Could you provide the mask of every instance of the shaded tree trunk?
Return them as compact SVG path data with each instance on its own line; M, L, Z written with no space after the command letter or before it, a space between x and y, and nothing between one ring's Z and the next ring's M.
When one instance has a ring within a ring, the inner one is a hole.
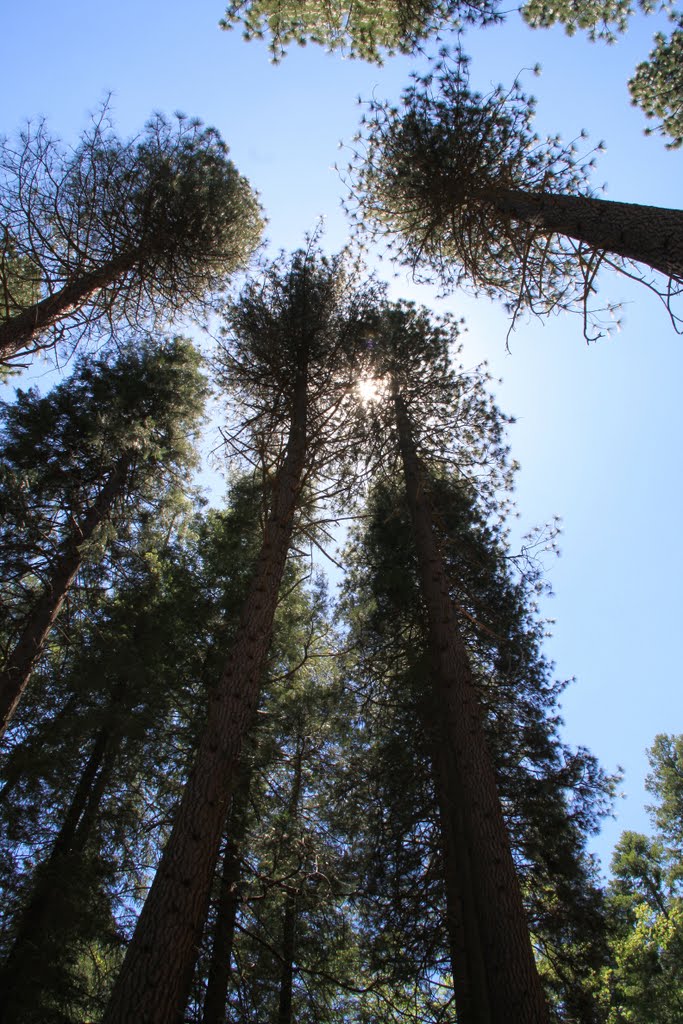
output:
M437 787L444 830L443 842L448 892L460 895L462 934L452 939L455 955L464 946L468 953L465 991L459 980L457 962L454 983L458 1016L478 1024L548 1024L548 1012L534 960L527 922L498 794L495 774L488 750L481 709L466 650L459 632L457 613L451 600L448 577L437 543L431 510L425 489L428 484L415 447L410 419L403 399L395 389L393 397L408 500L414 532L421 590L427 613L432 670L432 700L440 727L437 733ZM466 876L452 877L455 870L471 874L471 897L467 890ZM448 903L447 918L458 924L458 913Z
M73 529L63 544L50 573L46 587L29 615L20 637L0 674L0 738L1 740L15 711L52 627L60 611L69 589L83 561L82 547L106 519L115 501L124 492L131 463L131 455L126 455L119 460L91 507Z
M283 918L282 949L282 960L279 993L277 1024L292 1024L293 988L295 954L296 940L297 906L297 899L295 893L287 892L285 907Z
M103 727L96 737L89 757L81 773L66 814L47 860L37 868L33 891L21 917L15 938L0 975L0 1022L10 1024L26 1012L36 960L42 958L42 943L51 918L59 920L54 908L55 897L59 897L64 876L63 867L69 858L82 854L90 837L99 807L118 753L118 744L112 744L112 734L109 728ZM15 994L19 994L19 1004L15 1000Z
M139 258L138 250L133 250L108 261L100 268L83 274L75 280L65 285L55 293L46 297L0 325L0 363L9 360L28 345L34 338L86 303L88 299L102 289L112 284L133 268Z
M500 212L522 222L536 225L542 234L558 233L584 243L599 252L603 251L645 264L668 277L683 279L683 210L679 210L605 200L590 197L549 193L529 193L515 190L501 191L482 193L481 200L491 204Z
M433 714L423 717L425 730L430 740L432 768L439 813L446 900L446 926L459 1024L492 1024L485 955L478 918L471 856L463 814L464 796L448 739L437 708L432 708ZM438 703L439 695L433 692L431 703Z
M263 543L227 665L219 684L210 693L208 719L176 816L175 823L134 934L102 1024L170 1024L183 1020L201 930L206 917L213 875L228 804L237 779L241 746L254 720L260 689L260 681L270 644L278 593L287 557L304 472L307 450L307 364L302 358L296 375L286 455L274 481L272 510L265 527Z
M240 851L246 832L246 814L252 771L244 771L237 789L233 797L226 838L211 946L211 956L207 979L206 993L202 1013L202 1024L226 1024L227 998L231 969L231 957L239 899L236 891L241 869Z

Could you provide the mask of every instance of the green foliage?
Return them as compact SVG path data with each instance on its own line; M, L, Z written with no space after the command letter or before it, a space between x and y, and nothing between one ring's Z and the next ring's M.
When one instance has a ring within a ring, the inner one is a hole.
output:
M543 140L533 131L535 101L523 93L518 81L508 90L498 87L486 97L469 89L469 61L461 52L452 57L445 51L425 76L418 76L403 94L400 107L373 99L363 119L354 160L348 169L351 185L349 208L360 232L389 239L389 250L418 276L438 280L447 288L467 287L504 300L515 313L525 307L542 314L558 309L584 308L597 265L587 248L544 227L537 216L521 217L508 213L503 201L511 194L589 195L588 173L594 161L580 157L576 144L563 145L559 137Z
M408 302L383 303L361 363L362 371L376 379L383 392L378 400L358 409L365 431L363 439L364 457L370 469L381 476L389 469L397 469L400 462L394 431L395 413L391 396L397 388L412 411L417 443L422 457L438 466L450 465L464 480L475 481L478 495L494 515L501 512L500 495L511 485L514 466L510 461L506 433L508 419L496 405L488 386L492 381L484 365L469 371L457 363L461 353L459 338L461 323L451 316L433 316L427 309Z
M353 388L368 336L376 326L382 287L371 281L365 284L345 256L324 257L311 242L306 250L299 250L290 258L282 256L264 269L263 275L248 281L237 299L224 307L224 324L212 369L226 396L229 416L222 433L229 456L239 458L271 480L285 457L295 384L305 377L307 462L304 488L297 512L298 525L315 544L317 532L311 521L317 501L339 502L346 485L342 470L354 432L357 401Z
M16 246L6 227L5 229L0 250L0 322L10 319L14 315L39 300L41 279L38 269L30 257L18 255Z
M180 115L173 122L155 114L138 137L123 142L114 134L105 105L73 149L66 150L42 122L27 125L16 139L3 139L0 148L0 223L5 241L0 269L0 293L13 316L33 303L36 279L42 295L49 296L94 274L98 279L62 311L59 333L37 342L36 347L75 342L94 331L124 331L202 313L222 291L230 274L244 266L259 241L263 225L260 207L249 185L227 157L227 147L216 130ZM31 288L16 288L16 268L29 269Z
M658 801L649 809L656 829L654 839L631 831L623 833L614 852L609 890L611 967L602 970L600 996L607 1011L609 1023L656 1021L660 1024L674 1024L681 1019L683 1009L683 736L658 735L648 754L652 771L646 781L646 787Z
M396 51L412 53L421 41L444 27L473 23L486 24L499 19L496 0L344 0L234 0L228 4L221 26L227 29L238 23L242 24L246 39L269 37L269 46L275 60L279 60L292 42L303 46L308 40L331 49L344 49L352 56L379 63L384 55Z
M503 536L487 524L458 480L442 477L430 482L430 495L465 640L479 686L500 791L541 968L558 1019L593 1021L589 973L606 962L603 908L593 868L585 851L586 836L598 829L600 820L609 810L613 783L586 750L570 750L559 738L558 698L563 684L554 682L540 648L544 628L535 615L533 596L537 576L528 565L526 580L514 581ZM366 850L369 891L379 893L375 907L365 910L372 935L381 927L385 938L374 955L393 964L405 983L418 979L422 999L432 1000L435 971L446 981L449 972L442 886L439 874L440 839L425 722L429 700L429 656L408 513L400 485L387 480L372 491L368 526L354 538L352 567L343 602L355 653L348 669L359 707L359 750L347 785L358 772L357 817L368 816L368 832L356 842ZM387 914L390 924L380 924L377 915Z
M477 685L500 792L540 966L557 1020L601 1021L594 1008L591 974L606 962L604 912L593 866L585 850L586 838L609 810L614 780L604 774L588 751L568 749L560 740L558 702L563 685L554 681L541 649L544 625L538 618L534 596L543 589L541 570L532 558L515 558L508 548L504 523L509 510L504 491L512 483L503 417L488 394L486 374L481 369L467 373L454 365L456 324L432 320L425 310L399 303L386 306L366 362L386 394L365 406L365 452L374 479L362 527L353 538L343 604L349 639L348 680L357 700L357 723L344 796L353 801L350 816L369 823L354 843L369 901L358 908L369 976L379 982L390 963L388 987L414 999L413 1019L443 1013L452 991L441 859L440 816L434 788L430 734L434 715L430 648L412 528L397 450L392 394L400 393L413 425L413 442L426 473L420 484L430 508L462 636ZM400 1019L399 1007L387 999L386 1020Z
M137 504L138 524L180 502L196 458L194 446L206 392L199 354L189 342L178 339L156 342L149 339L140 345L121 349L111 361L105 356L84 358L77 363L72 375L43 397L36 389L18 391L14 402L0 404L2 455L0 459L0 493L3 509L0 537L4 612L15 617L29 606L37 588L46 580L60 548L95 501L115 467L125 465L124 481L106 527L89 542L88 554L95 560L125 525L131 500Z
M563 24L568 34L572 35L578 30L586 30L592 40L601 39L611 42L615 41L617 35L624 32L636 7L647 13L651 12L661 5L658 0L638 0L637 6L632 0L526 0L521 9L522 15L531 26L546 28L558 23Z
M0 818L6 840L0 849L3 884L0 947L8 953L21 938L10 975L24 1013L45 1021L56 1006L64 1019L75 1022L101 1013L128 937L165 840L206 712L207 694L220 675L226 642L234 631L258 545L260 489L247 479L236 483L228 509L178 520L170 536L168 525L125 554L106 577L71 604L74 612L60 629L12 726L0 768ZM101 765L89 788L90 809L82 813L69 847L65 849L64 831L76 793L100 744ZM37 901L40 910L26 923L26 909Z
M629 85L633 102L642 108L648 118L658 120L659 124L654 128L647 128L648 133L657 132L670 137L667 148L674 149L683 145L683 19L679 16L675 23L675 27L668 39L662 32L655 35L655 46L649 56L649 60L639 64Z
M521 9L523 17L533 27L548 27L560 21L571 36L577 29L587 31L591 40L602 39L612 43L627 29L629 21L637 8L647 14L661 10L666 11L674 28L669 38L662 32L656 32L654 39L655 45L647 60L638 64L634 75L628 83L634 105L640 106L648 119L658 119L657 127L645 129L648 134L656 132L670 138L666 148L679 148L683 142L683 20L670 0L638 0L637 6L632 0L528 0Z
M330 628L324 590L298 587L285 590L257 729L251 738L248 824L241 848L242 873L239 884L240 901L229 999L230 1015L236 1021L276 1020L282 988L291 986L294 1021L344 1021L352 1008L358 983L348 864L341 835L331 816L331 797L348 730L349 696L341 689L335 655L339 639ZM295 969L290 980L283 969L292 957ZM285 924L288 916L296 921L288 940ZM295 574L300 567L295 560L289 569Z

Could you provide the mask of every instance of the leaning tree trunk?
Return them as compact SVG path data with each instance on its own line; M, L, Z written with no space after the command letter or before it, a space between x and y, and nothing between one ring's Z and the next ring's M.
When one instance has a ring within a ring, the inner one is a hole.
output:
M432 701L441 723L438 739L443 746L436 766L441 768L437 788L445 821L444 849L448 874L463 867L471 876L471 905L460 878L448 877L446 886L460 892L465 946L477 951L476 966L483 963L485 996L475 987L477 972L471 969L469 998L464 1009L472 1015L466 1019L497 1024L548 1024L548 1011L535 964L528 927L483 726L481 707L451 596L446 570L436 539L433 519L425 488L427 483L413 440L412 425L403 399L397 391L393 392L400 447L417 556L421 591L427 614L433 677ZM455 989L457 1013L461 1016L456 963ZM453 820L453 810L460 820Z
M19 639L0 673L0 740L2 738L23 694L34 666L42 651L50 631L60 611L69 589L83 561L82 547L93 535L109 514L115 501L125 490L132 459L130 455L124 455L116 464L93 504L66 539L49 575L46 587L30 614Z
M230 978L232 950L239 899L236 890L240 878L241 866L240 850L246 834L247 808L252 771L245 769L240 772L240 780L233 796L226 838L211 946L210 961L201 1024L225 1024L227 1011L227 997Z
M7 361L27 347L33 339L85 304L88 299L104 288L110 286L133 268L139 258L139 250L132 250L106 262L101 268L83 274L57 291L29 307L0 325L0 364Z
M683 280L683 210L664 208L605 200L591 197L550 193L528 193L516 190L501 190L481 195L481 200L492 205L496 210L522 222L535 225L542 234L556 233L586 244L596 251L609 253L644 264L668 277Z
M183 1020L198 944L207 911L220 839L232 790L236 785L241 747L256 714L262 672L267 658L279 589L287 557L307 455L307 375L305 363L297 371L286 456L273 484L273 508L265 527L263 543L237 630L233 647L220 683L210 693L207 724L176 815L174 826L101 1024L174 1024Z

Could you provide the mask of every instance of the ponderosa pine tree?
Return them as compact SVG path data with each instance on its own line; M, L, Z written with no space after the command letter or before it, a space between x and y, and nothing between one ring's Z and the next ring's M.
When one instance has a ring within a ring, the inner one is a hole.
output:
M422 727L428 739L441 824L448 931L458 1016L465 1021L546 1021L547 1011L532 953L529 932L500 803L494 763L487 746L484 706L474 677L471 652L463 634L462 613L443 552L432 479L449 467L485 514L491 511L492 486L508 472L502 419L477 377L456 378L449 366L448 347L454 332L451 323L432 324L426 314L409 306L387 307L383 324L376 337L368 364L384 394L373 404L370 444L379 431L372 456L378 466L394 466L403 477L413 536L415 573L422 605L430 681L421 706ZM470 479L474 472L478 475L476 489Z
M344 438L342 423L345 409L349 407L353 357L367 330L370 298L345 275L342 259L323 260L310 250L297 253L288 265L282 260L266 271L264 280L252 281L226 312L228 327L222 360L237 406L247 414L232 432L233 444L240 443L263 474L267 513L261 547L237 630L220 682L210 692L207 721L168 841L102 1023L128 1022L133 1016L143 1024L181 1019L188 995L230 796L236 784L241 750L257 711L261 680L269 649L275 611L293 530L318 475L328 468Z
M124 328L138 330L201 312L222 291L229 275L245 265L259 241L262 229L261 208L248 182L238 173L219 134L196 120L178 117L174 123L156 114L138 137L123 142L113 133L106 106L81 136L79 144L69 152L49 133L44 122L27 125L16 140L4 139L0 148L0 363L8 363L32 351L66 345L70 348L94 332L114 333Z
M189 342L177 339L163 342L148 341L122 350L111 363L106 356L81 360L72 375L42 398L37 391L18 392L16 402L2 405L2 485L5 513L0 531L0 552L9 638L0 677L0 736L4 734L71 586L83 562L101 557L107 543L107 532L124 528L134 506L138 517L175 498L196 458L193 443L202 413L206 386L200 371L200 356Z
M638 64L628 86L634 103L641 107L648 118L658 123L645 131L649 134L656 132L669 137L671 141L667 142L667 149L677 149L683 145L683 14L672 14L674 28L669 37L659 31L654 38L655 47L649 54L649 59Z
M191 616L184 620L169 601L169 571L162 582L140 556L138 567L130 557L115 570L119 580L98 603L95 586L91 585L79 621L63 624L10 731L9 740L20 734L2 767L4 797L1 812L10 841L6 854L31 851L38 864L34 872L19 869L3 892L9 918L3 938L2 1021L71 1021L99 1013L125 942L125 908L139 888L145 864L153 859L153 831L143 809L154 791L157 816L162 819L164 802L154 773L168 771L172 792L182 765L178 752L182 732L179 722L188 658L179 641L184 637L195 658L200 649ZM88 961L100 964L96 979L87 970Z
M532 130L534 105L516 82L509 91L499 87L486 97L470 89L467 57L442 54L427 75L417 77L403 95L400 107L372 100L359 136L356 157L350 168L352 210L362 230L390 238L390 250L416 273L436 277L445 288L465 286L505 300L515 315L525 308L541 314L567 309L583 311L587 338L597 271L604 263L632 276L640 273L634 264L642 264L668 279L660 291L668 306L683 284L683 211L597 199L591 192L588 175L590 163L579 160L575 144L562 145L558 138L542 141Z

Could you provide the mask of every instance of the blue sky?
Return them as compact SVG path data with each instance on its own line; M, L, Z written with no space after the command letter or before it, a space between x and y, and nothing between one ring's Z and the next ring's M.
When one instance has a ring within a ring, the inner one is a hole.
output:
M608 823L596 847L605 861L622 828L645 829L643 778L646 768L644 751L658 732L683 732L680 659L683 551L680 529L683 347L658 300L641 287L605 272L599 293L607 301L624 300L620 333L587 347L578 317L519 324L506 352L507 318L497 304L453 294L444 298L380 264L377 272L391 280L392 293L466 318L465 363L471 366L486 358L503 383L495 388L501 407L518 419L511 432L512 454L522 465L517 488L521 532L558 514L563 518L562 557L547 564L555 595L543 609L556 620L548 647L560 677L578 677L564 698L567 740L591 748L609 769L621 763L626 773L616 823ZM4 11L2 130L12 132L24 118L42 114L67 143L75 140L92 109L110 91L119 133L135 134L153 111L184 111L218 127L236 164L258 190L269 219L268 236L272 250L296 248L324 215L326 249L334 252L347 242L347 227L338 202L344 190L333 164L345 161L338 143L351 140L359 119L358 96L396 97L422 58L391 58L381 69L324 53L318 48L295 49L279 67L270 65L265 44L242 42L239 31L220 32L221 1L121 0L115 5L34 0ZM636 17L627 36L611 47L565 36L562 30L530 31L512 13L506 25L469 32L463 44L473 58L472 81L483 91L541 62L541 79L528 75L528 89L538 97L538 133L560 133L567 141L586 128L592 142L607 141L594 181L608 183L607 198L665 206L681 206L683 152L667 152L659 138L643 136L644 116L630 105L625 81L649 51L656 20Z

